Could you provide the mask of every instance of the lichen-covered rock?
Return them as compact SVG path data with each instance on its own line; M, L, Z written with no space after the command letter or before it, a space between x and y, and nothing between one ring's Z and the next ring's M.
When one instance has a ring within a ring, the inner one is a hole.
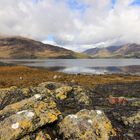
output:
M44 83L40 83L38 87L32 88L32 92L34 90L35 93L44 94L48 96L52 97L57 100L64 100L68 98L72 98L71 97L75 100L80 104L89 105L91 102L91 100L89 96L89 91L82 87L78 86L71 86L63 84L52 82L46 82Z
M45 96L52 97L54 99L61 100L65 100L63 99L67 98L69 92L70 93L72 91L72 87L70 86L68 86L63 84L52 82L44 82L46 83L42 83L37 86L38 87L33 87L32 90L33 93L37 93L47 95Z
M0 89L0 109L2 109L6 106L10 104L12 104L20 101L26 98L28 98L32 96L33 95L30 89L31 88L25 88L21 89L14 86L9 88L4 88Z
M16 89L17 91L17 87L14 86L9 88L4 88L0 89L0 109L4 108L4 107L10 103L12 101L9 101L7 96L12 95L15 91ZM13 94L13 96L14 96L14 95ZM11 99L10 98L10 100L11 100ZM14 100L14 99L13 98L13 100Z
M6 107L2 110L0 112L1 121L0 124L0 140L12 140L21 138L25 135L36 130L41 127L47 124L49 124L54 122L59 118L57 117L61 114L59 110L57 109L56 104L56 103L49 98L46 98L45 96L38 94L37 94L32 97L28 99L23 100L14 104L12 104Z
M110 121L109 120L101 110L87 110L85 109L80 111L74 115L72 114L65 117L59 125L60 129L60 134L63 134L63 139L78 140L108 140L116 136L116 133L112 126Z
M69 93L72 92L72 87L68 86L63 86L55 90L55 95L57 99L63 100L67 98Z
M72 86L59 83L51 82L40 83L37 87L32 87L31 90L33 94L37 93L43 95L44 95L51 98L56 101L57 105L59 109L65 117L65 114L74 113L82 109L87 108L92 106L92 101L91 97L92 93L87 89L83 88L85 87L77 86Z
M75 86L73 89L74 96L78 103L80 104L87 105L91 105L90 93L91 95L92 93L88 90L87 90L84 88L80 86Z

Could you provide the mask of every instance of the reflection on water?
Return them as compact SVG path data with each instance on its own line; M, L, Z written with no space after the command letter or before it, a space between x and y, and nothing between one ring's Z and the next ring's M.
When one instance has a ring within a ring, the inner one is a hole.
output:
M100 68L101 69L95 68L88 68L84 67L86 68L78 67L70 67L72 68L69 67L67 68L65 68L58 71L62 72L61 71L65 73L80 73L91 74L89 73L94 74L103 74L107 73L107 70Z
M35 67L41 67L46 68L52 71L57 71L67 73L81 73L92 74L96 74L115 73L136 74L140 74L140 59L42 59L27 59L18 60L20 59L16 59L14 60L0 60L0 61L8 63L11 63L23 65Z
M79 73L88 74L111 74L115 73L126 74L135 74L140 75L140 66L127 66L123 67L92 67L94 68L90 67L89 68L87 67L49 67L48 69L52 71L65 72L63 73L75 74Z

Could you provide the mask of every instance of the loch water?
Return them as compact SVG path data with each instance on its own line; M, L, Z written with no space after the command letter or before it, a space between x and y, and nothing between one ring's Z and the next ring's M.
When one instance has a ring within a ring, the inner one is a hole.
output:
M110 74L114 73L131 74L140 74L140 59L9 59L7 60L0 60L2 62L28 66L46 68L52 71L57 71L72 74L82 73L83 74Z

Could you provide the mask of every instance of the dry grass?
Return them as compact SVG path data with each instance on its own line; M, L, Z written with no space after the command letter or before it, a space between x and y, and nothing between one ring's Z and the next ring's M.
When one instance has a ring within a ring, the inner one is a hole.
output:
M89 87L93 87L99 84L118 83L130 83L136 81L140 81L140 76L136 76L126 75L127 76L121 75L91 75L93 76L85 75L70 75L62 73L56 72L52 72L45 69L29 68L30 67L20 66L1 66L0 69L0 88L3 87L16 86L20 87L24 87L35 86L42 82L51 81L67 83L69 83L72 81L80 85L86 86ZM56 74L58 78L54 79L54 77Z

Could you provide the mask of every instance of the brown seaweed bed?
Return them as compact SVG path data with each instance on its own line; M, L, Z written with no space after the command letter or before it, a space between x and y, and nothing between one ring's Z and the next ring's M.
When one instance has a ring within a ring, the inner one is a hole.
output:
M48 69L33 68L22 66L1 66L0 69L0 87L7 87L15 85L18 87L24 87L35 86L42 82L51 81L65 83L77 84L83 86L87 87L92 88L98 85L112 84L115 83L131 83L135 82L140 81L140 76L134 75L123 75L118 74L100 75L90 75L70 74L66 74L59 72L53 72L46 70Z

